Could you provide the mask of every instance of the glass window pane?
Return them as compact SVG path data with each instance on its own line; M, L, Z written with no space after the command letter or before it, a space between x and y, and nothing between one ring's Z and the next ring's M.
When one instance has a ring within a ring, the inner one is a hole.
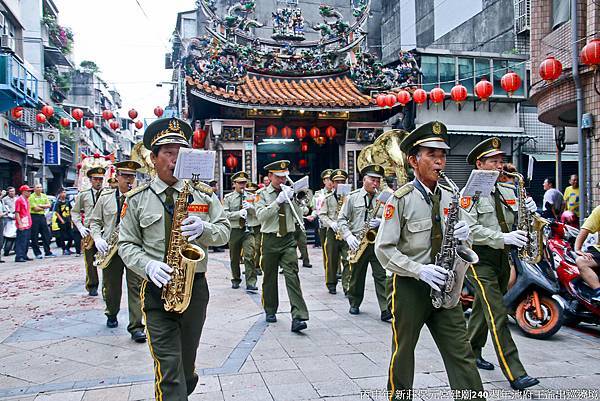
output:
M421 56L421 67L423 75L422 79L423 85L423 90L429 91L437 85L438 79L438 71L437 56Z
M503 75L507 73L507 67L508 63L507 60L493 60L493 64L494 96L507 96L507 93L502 89L501 84L501 79Z
M440 82L443 83L439 86L447 93L449 93L455 84L456 76L456 72L455 57L439 57L439 68Z
M458 58L458 68L459 80L460 84L466 87L469 94L473 94L474 86L474 60L470 58Z
M558 27L570 19L570 0L552 0L552 30Z
M509 62L509 66L510 70L518 74L521 79L522 82L520 88L516 91L514 92L513 96L525 96L525 77L526 79L525 63L521 62Z

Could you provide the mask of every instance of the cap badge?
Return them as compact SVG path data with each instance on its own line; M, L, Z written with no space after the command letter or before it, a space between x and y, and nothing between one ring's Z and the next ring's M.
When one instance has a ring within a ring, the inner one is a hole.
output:
M496 138L495 137L492 141L492 144L493 148L497 149L500 148L500 141Z
M442 130L441 124L438 122L434 122L432 128L432 132L437 135L441 134Z

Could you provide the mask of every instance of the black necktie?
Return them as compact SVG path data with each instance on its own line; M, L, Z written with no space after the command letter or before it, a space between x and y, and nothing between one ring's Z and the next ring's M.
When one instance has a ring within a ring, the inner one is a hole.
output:
M281 237L285 236L287 233L286 211L285 208L286 202L279 204L278 217L279 228L278 231L278 236Z
M429 194L432 202L432 210L431 217L432 221L431 240L431 260L433 264L437 255L440 252L443 238L442 232L440 212L440 200L441 194L437 190L435 194Z
M166 253L168 250L170 239L173 217L174 203L174 198L173 196L175 192L175 188L169 186L165 191L166 198L164 203L167 210L164 217L165 231L165 261L166 259Z

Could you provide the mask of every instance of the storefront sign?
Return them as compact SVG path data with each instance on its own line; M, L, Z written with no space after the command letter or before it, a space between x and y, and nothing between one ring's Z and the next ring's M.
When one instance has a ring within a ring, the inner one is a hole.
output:
M60 165L60 133L56 132L44 133L44 164L48 166L49 165Z
M1 137L21 147L26 148L26 132L15 124L11 122L4 118L1 118Z

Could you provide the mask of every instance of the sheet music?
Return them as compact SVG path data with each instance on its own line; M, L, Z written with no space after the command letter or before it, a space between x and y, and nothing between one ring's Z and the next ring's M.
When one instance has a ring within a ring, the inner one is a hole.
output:
M174 176L179 179L189 179L205 181L213 180L214 176L214 172L216 153L215 151L211 151L186 148L180 148L174 173Z
M462 192L462 196L489 196L499 176L499 172L495 170L494 171L486 170L473 170Z
M351 184L338 184L337 187L336 191L339 196L345 196L349 194L351 190L352 187Z
M294 183L293 188L294 192L297 192L301 190L305 189L309 187L309 178L308 176L304 176L304 177L298 180Z

